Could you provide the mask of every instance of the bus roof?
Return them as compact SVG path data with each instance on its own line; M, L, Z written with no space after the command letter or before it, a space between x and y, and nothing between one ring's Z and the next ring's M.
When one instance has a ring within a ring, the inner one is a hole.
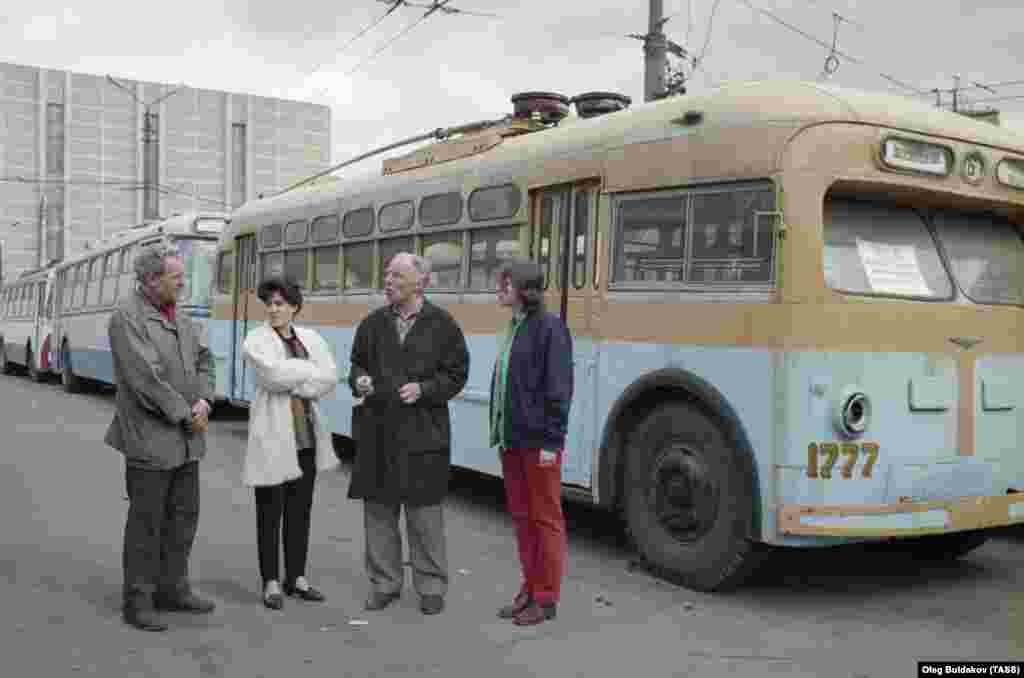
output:
M229 217L228 213L196 211L178 214L159 220L149 222L117 232L95 243L89 248L56 264L54 268L63 268L118 248L159 235L189 235L214 239L220 233L199 233L194 228L195 221L204 219L222 220L227 224Z
M302 217L312 209L331 214L379 201L391 202L422 194L425 183L442 190L459 190L466 183L477 185L521 180L543 161L581 159L598 149L606 150L691 133L678 119L692 110L704 115L699 130L729 127L803 127L824 122L847 122L871 124L964 141L1024 154L1024 135L898 95L866 92L810 82L765 81L725 85L705 93L673 97L588 119L568 117L555 127L508 138L489 150L450 161L390 174L315 184L275 196L246 203L236 211L221 238L230 242L241 230ZM782 148L786 140L773 142Z

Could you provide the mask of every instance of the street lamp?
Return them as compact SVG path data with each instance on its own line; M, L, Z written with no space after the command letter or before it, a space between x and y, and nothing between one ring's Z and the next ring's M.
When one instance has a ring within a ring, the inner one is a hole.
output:
M133 91L108 74L106 79L116 87L126 92L140 105L144 108L143 128L144 160L144 219L159 219L159 212L155 187L158 170L158 159L153 151L153 142L158 142L158 130L153 122L154 115L151 109L161 102L185 88L184 84L180 85L147 103L139 99Z

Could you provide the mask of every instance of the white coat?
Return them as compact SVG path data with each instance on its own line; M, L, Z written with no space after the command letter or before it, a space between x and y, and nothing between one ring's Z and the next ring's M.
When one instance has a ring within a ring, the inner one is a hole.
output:
M333 392L338 382L337 369L330 349L320 335L312 329L292 326L294 331L308 352L309 360L290 358L283 341L268 322L249 332L242 345L243 357L255 374L255 396L250 404L248 441L243 470L243 482L248 486L273 486L302 476L298 463L294 423L290 402L293 395L309 399L316 441L315 465L318 471L332 470L340 464L334 452L331 436L326 430L321 417L318 399Z

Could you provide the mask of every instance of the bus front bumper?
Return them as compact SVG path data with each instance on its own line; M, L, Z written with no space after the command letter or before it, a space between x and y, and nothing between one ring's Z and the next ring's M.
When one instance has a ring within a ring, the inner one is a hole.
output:
M778 529L781 534L788 535L855 537L913 536L1024 524L1024 492L997 496L980 496L938 501L903 502L894 504L862 505L817 505L783 504L778 512Z

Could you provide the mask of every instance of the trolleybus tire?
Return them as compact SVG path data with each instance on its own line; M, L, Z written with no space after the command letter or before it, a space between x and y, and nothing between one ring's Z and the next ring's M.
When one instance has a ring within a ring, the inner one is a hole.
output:
M722 591L739 585L752 571L765 552L749 539L754 512L754 481L749 462L745 463L714 421L693 404L670 402L656 409L641 422L631 437L625 468L624 514L631 538L650 569L689 588L702 591Z
M27 346L26 349L26 369L28 377L34 382L41 383L45 380L46 374L36 366L31 348Z
M0 339L0 372L4 375L10 375L14 373L14 368L7 358L6 346L2 339Z
M74 374L69 351L66 343L62 346L61 359L61 383L65 392L73 394L81 392L83 384L81 379Z

